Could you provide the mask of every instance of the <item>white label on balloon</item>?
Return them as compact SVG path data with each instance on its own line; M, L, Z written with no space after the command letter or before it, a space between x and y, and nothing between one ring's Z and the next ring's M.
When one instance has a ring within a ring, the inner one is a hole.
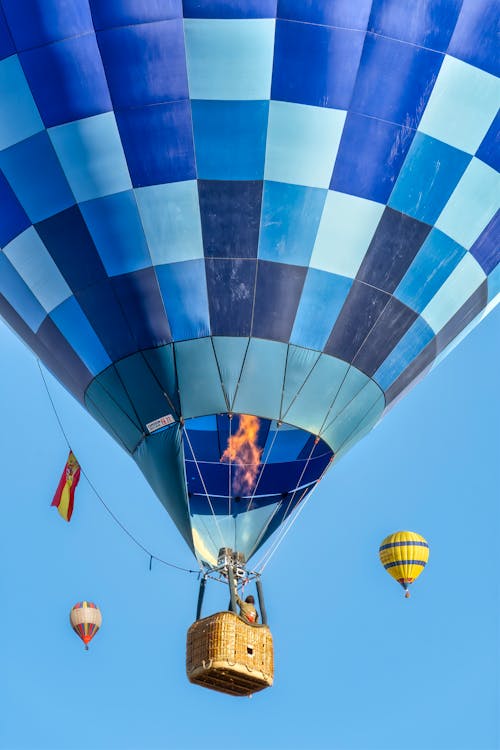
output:
M157 419L151 422L146 424L147 428L150 434L166 426L170 425L175 422L174 418L170 413Z

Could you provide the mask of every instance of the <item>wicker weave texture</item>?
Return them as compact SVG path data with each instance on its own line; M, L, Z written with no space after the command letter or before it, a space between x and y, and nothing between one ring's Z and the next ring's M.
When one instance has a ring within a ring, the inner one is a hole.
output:
M190 627L187 637L186 671L190 681L223 692L235 695L247 695L272 685L274 672L272 635L266 626L254 626L246 623L232 612L220 612L196 622Z

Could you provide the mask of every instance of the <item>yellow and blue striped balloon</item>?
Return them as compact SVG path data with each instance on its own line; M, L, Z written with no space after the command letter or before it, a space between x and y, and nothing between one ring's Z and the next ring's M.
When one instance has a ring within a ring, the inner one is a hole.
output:
M421 573L428 561L429 555L429 546L425 538L415 532L407 531L398 531L386 537L382 542L379 549L380 560L386 570L396 581L402 585L406 592L405 596L409 599L408 585L413 583Z

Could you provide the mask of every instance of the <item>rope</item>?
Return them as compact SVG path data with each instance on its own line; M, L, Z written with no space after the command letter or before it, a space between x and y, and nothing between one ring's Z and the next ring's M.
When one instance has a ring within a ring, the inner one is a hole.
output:
M81 473L87 482L96 497L114 521L122 530L149 558L149 568L151 571L151 565L153 560L171 568L188 573L197 573L200 571L185 568L176 564L167 561L151 553L125 526L113 512L104 500L90 479L84 468L80 466ZM37 363L53 412L66 443L69 451L71 449L71 445L56 408L52 397L44 374L39 359L37 358Z

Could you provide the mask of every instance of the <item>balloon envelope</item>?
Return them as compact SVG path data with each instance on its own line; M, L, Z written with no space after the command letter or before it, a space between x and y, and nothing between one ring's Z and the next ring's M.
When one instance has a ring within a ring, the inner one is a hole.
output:
M0 313L68 389L135 459L198 559L213 565L220 547L232 547L250 557L310 491L330 464L347 450L493 306L499 286L497 112L500 101L495 34L495 3L489 0L400 3L390 0L351 3L276 1L154 3L94 0L70 5L63 0L35 1L29 14L22 4L2 0L0 43ZM260 419L247 442L248 416Z
M380 561L389 574L407 591L407 597L409 597L408 586L414 582L424 570L429 558L429 546L426 540L417 533L409 531L400 531L390 535L383 540L379 549Z
M100 611L96 604L86 601L82 601L74 605L70 613L70 622L73 629L78 636L83 642L87 649L88 645L102 625L102 616Z

